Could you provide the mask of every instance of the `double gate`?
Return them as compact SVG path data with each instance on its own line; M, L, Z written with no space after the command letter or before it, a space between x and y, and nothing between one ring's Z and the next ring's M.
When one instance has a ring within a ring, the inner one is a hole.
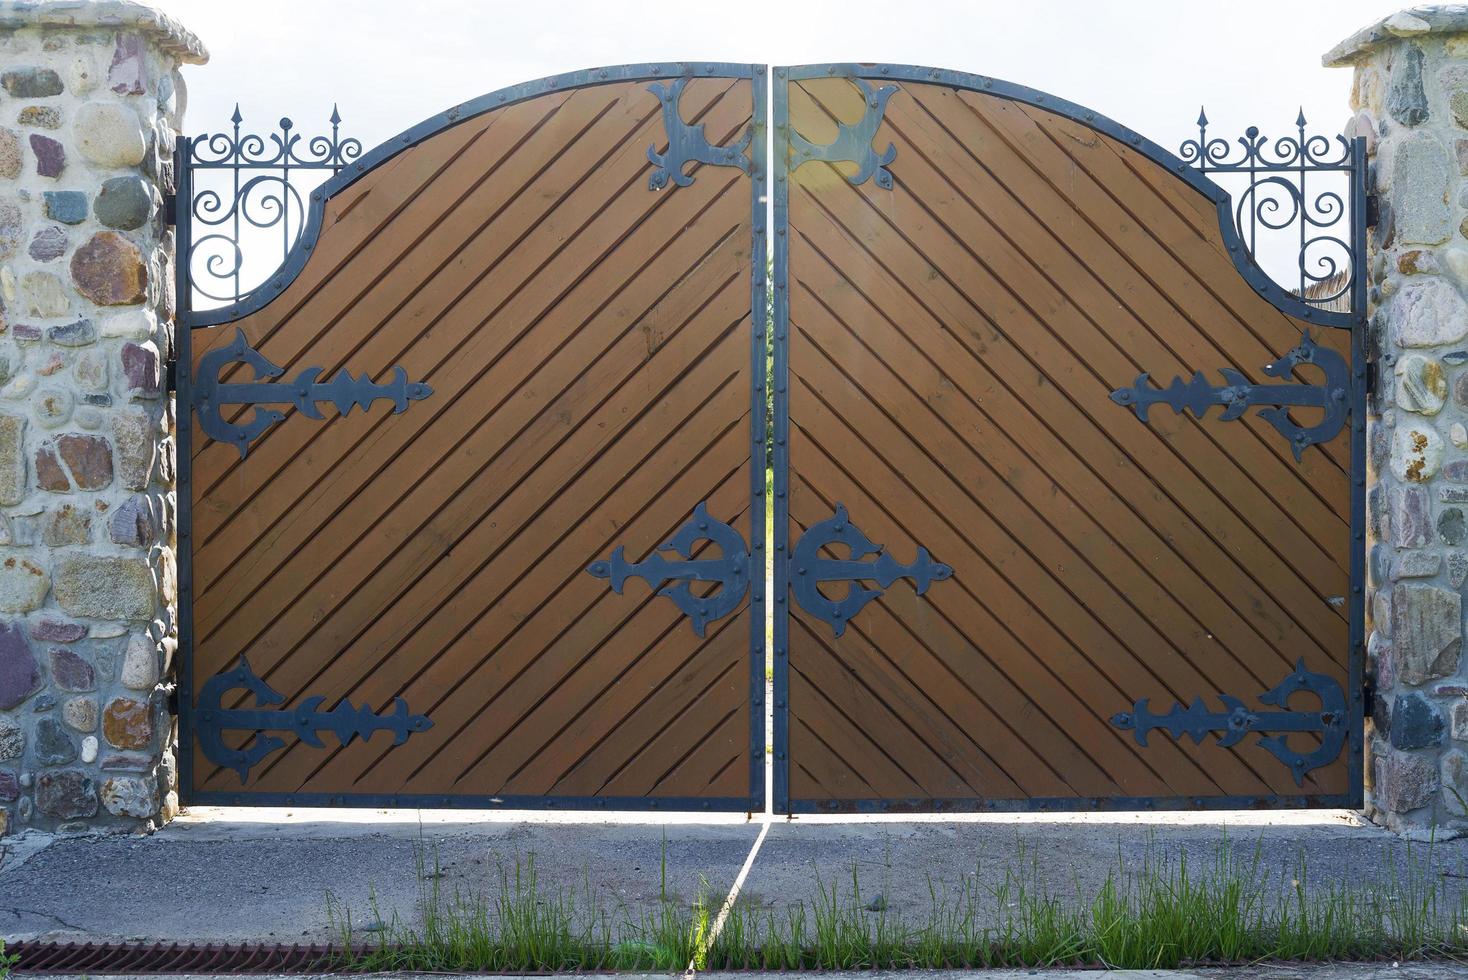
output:
M1307 137L1302 122L1294 158L1250 132L1233 161L1204 121L1180 158L1088 110L1003 81L905 66L626 65L527 83L458 106L364 155L336 135L303 145L287 124L273 142L232 134L183 142L178 150L181 676L179 693L185 798L196 803L759 810L765 806L767 664L775 812L1357 805L1361 799L1364 146ZM335 173L301 199L284 264L255 288L241 291L239 276L243 205L200 182L223 173L242 202L258 186L278 195L276 214L289 213L289 170L314 165ZM1279 193L1301 205L1298 288L1279 287L1260 267L1255 234L1279 223ZM198 302L204 271L237 275L211 309ZM234 249L224 273L203 247L217 239ZM1307 255L1330 244L1343 256L1307 268ZM1209 174L1247 177L1232 198Z

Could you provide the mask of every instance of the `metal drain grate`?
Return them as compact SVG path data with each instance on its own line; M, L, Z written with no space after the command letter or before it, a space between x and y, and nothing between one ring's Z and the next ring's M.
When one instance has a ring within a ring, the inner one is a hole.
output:
M44 975L69 974L152 974L163 973L298 974L343 971L343 950L332 945L216 944L165 944L17 942L6 945L6 954L19 954L16 972Z

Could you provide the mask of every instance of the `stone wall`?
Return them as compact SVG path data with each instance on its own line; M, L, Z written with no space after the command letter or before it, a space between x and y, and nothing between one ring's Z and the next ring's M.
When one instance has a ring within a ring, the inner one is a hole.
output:
M5 3L0 3L0 498L0 834L28 827L73 831L103 827L135 828L168 819L176 805L168 679L176 634L172 412L163 383L174 302L172 238L161 203L172 187L172 153L181 100L178 66L206 59L198 40L150 7L126 2Z
M1463 656L1463 588L1468 575L1468 6L1405 10L1353 36L1327 55L1325 63L1354 66L1349 133L1367 138L1379 211L1368 258L1371 311L1369 343L1379 376L1368 421L1368 669L1378 691L1369 710L1366 770L1368 814L1380 823L1408 834L1456 835L1468 831L1468 661Z

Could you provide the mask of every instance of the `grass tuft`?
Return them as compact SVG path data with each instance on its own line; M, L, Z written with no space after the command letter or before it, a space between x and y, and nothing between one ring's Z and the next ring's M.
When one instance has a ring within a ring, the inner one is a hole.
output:
M929 877L927 906L912 913L889 911L885 899L865 894L856 867L836 881L818 878L815 899L760 907L743 898L733 905L718 935L710 934L717 904L704 882L691 902L668 893L666 851L660 872L660 900L650 912L604 908L588 875L575 888L548 890L543 886L534 853L498 868L498 887L490 895L446 889L436 854L430 866L420 848L418 922L382 921L375 895L369 899L374 931L364 935L333 896L328 896L328 915L343 949L370 943L345 966L376 971L465 972L728 969L809 970L1086 966L1119 969L1152 969L1275 961L1459 958L1468 955L1468 893L1450 890L1431 867L1431 848L1406 848L1404 861L1391 863L1387 884L1366 888L1312 883L1304 856L1282 874L1266 869L1261 845L1241 852L1227 840L1203 861L1152 841L1139 861L1118 850L1116 864L1098 887L1055 890L1041 877L1039 855L1020 846L1013 862L985 879L981 867L952 885Z

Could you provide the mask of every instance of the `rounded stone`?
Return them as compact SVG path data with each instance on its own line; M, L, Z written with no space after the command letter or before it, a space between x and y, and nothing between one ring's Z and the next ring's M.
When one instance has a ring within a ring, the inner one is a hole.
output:
M17 122L23 125L34 126L51 130L59 129L61 122L61 113L57 108L50 106L41 106L31 105L23 108L17 116Z
M94 781L84 773L76 771L61 771L42 774L36 781L35 806L41 813L57 819L68 820L95 816L99 808Z
M64 145L56 139L37 133L32 133L29 137L32 154L36 162L36 172L38 176L53 178L59 177L66 168L66 154Z
M77 759L77 748L71 737L59 722L51 718L43 718L36 725L35 753L37 761L44 766L64 765Z
M119 749L143 749L150 746L153 735L152 717L146 702L128 698L117 698L108 705L103 716L103 734L108 743Z
M99 744L98 739L93 735L88 735L82 739L81 748L81 760L85 763L89 764L95 762L98 756Z
M1410 134L1395 147L1390 163L1395 238L1405 245L1434 245L1447 241L1453 230L1453 210L1448 193L1452 173L1457 166L1450 166L1448 153L1437 139L1426 134Z
M59 690L78 693L94 691L96 684L96 672L92 665L72 650L68 648L57 648L50 651L49 658L53 681Z
M146 634L134 633L130 638L124 656L120 679L123 686L131 690L150 691L155 687L159 679L157 644Z
M133 109L125 104L92 102L82 105L76 112L73 124L75 143L82 156L90 162L103 167L134 167L142 162L146 154L146 140L139 117Z
M1442 408L1447 398L1448 388L1444 366L1439 360L1417 354L1400 357L1395 368L1397 384L1397 405L1407 411L1429 416L1437 414Z
M1393 298L1390 308L1396 342L1403 347L1420 348L1455 343L1468 335L1468 305L1453 286L1439 278L1413 278Z
M0 177L8 179L14 179L20 176L23 161L21 145L18 134L12 130L5 128L0 128Z
M18 759L22 756L25 744L24 731L17 722L4 718L0 718L0 760Z
M1429 425L1409 425L1404 421L1398 425L1393 435L1392 446L1392 470L1399 480L1418 483L1425 482L1437 473L1442 464L1444 452L1443 438Z
M88 697L80 697L70 699L62 704L62 720L72 729L81 733L95 732L98 723L99 715L98 705L96 699Z
M1461 544L1468 533L1468 522L1462 509L1458 507L1447 507L1440 513L1437 522L1438 535L1446 544L1455 546Z
M78 385L84 392L105 392L108 386L110 373L105 352L94 350L81 352L72 371Z
M121 230L132 230L141 227L151 215L153 203L152 191L148 183L140 176L132 175L107 179L103 184L93 203L93 211L98 221L108 227Z
M24 220L20 207L11 200L0 200L0 260L8 259L17 253L24 239Z
M0 75L0 84L11 97L20 99L43 98L59 95L65 90L59 75L54 69L34 66L25 66L11 69Z
M74 407L74 396L71 389L47 385L38 389L33 400L33 406L37 422L44 428L58 428L70 420Z
M98 73L95 65L89 53L84 52L76 57L68 68L68 80L73 94L80 95L88 94L96 88L98 83Z
M27 612L40 607L50 587L50 580L44 568L27 558L17 557L11 555L0 561L0 612ZM0 701L0 707L6 706Z
M72 279L78 291L90 301L102 306L133 305L146 300L148 277L147 266L137 245L114 231L96 233L74 252L70 264Z
M24 274L20 279L18 288L20 305L29 315L48 318L63 316L70 310L70 298L58 277L48 272L35 271Z
M81 191L44 191L43 196L43 207L47 217L65 224L78 224L85 220L87 215L87 196Z
M152 816L158 809L156 783L136 776L114 776L104 782L101 792L102 803L111 815L144 818Z
M1386 110L1394 120L1406 127L1416 126L1427 120L1429 113L1429 106L1423 82L1424 54L1419 46L1407 45L1402 55L1392 67L1386 98Z
M112 620L149 621L154 614L157 596L157 585L152 568L145 558L117 557L81 554L66 554L57 561L54 579L56 604L70 615Z
M65 230L55 224L37 230L31 240L28 251L31 258L41 262L52 261L65 253L69 243Z

